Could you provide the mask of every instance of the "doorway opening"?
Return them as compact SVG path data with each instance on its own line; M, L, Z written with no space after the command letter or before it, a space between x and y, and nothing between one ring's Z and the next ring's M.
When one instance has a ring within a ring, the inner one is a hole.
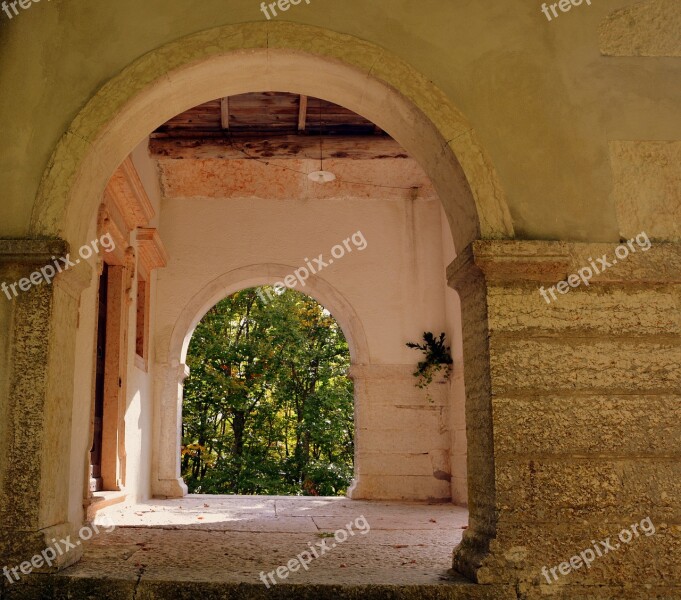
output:
M344 495L352 482L354 461L354 385L348 374L351 359L348 344L339 325L327 310L311 297L290 289L278 293L268 286L242 290L217 303L202 319L194 330L186 361L191 373L184 383L183 419L181 457L182 475L190 493L208 494L336 496Z
M102 453L103 431L104 401L105 368L106 364L106 333L107 311L108 265L104 264L102 273L100 277L98 296L96 357L95 391L93 425L93 443L90 453L90 481L89 488L90 492L99 492L104 490L102 475Z

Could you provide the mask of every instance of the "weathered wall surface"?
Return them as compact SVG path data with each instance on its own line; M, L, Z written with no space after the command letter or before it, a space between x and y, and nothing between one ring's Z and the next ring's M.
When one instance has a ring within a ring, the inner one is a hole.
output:
M681 119L676 103L681 94L680 66L677 61L602 56L599 49L599 25L612 10L632 4L626 0L585 4L549 22L536 3L515 0L485 4L466 2L372 3L350 0L342 3L314 2L293 8L270 22L273 26L287 20L331 29L369 41L404 59L445 92L470 120L497 171L508 200L517 234L528 239L616 240L618 229L612 197L612 179L608 161L609 139L680 139ZM154 48L198 31L222 25L266 21L255 0L206 0L193 7L179 0L124 1L112 5L93 5L81 0L34 4L11 20L0 14L0 126L4 141L0 153L0 187L3 191L0 218L4 235L23 235L28 229L33 201L50 155L75 115L100 86L129 64Z
M626 597L621 585L633 585L640 597L678 598L681 567L681 405L678 364L681 358L681 250L677 244L658 244L643 252L639 245L626 259L615 259L616 244L484 243L475 244L475 261L485 274L488 284L492 394L498 525L491 555L478 574L481 582L521 581L522 597L597 598ZM582 284L548 303L539 293L605 255L618 262L586 285ZM607 537L615 549L592 562L548 582L540 569L555 567ZM640 531L627 545L616 538L620 531L649 517L656 533ZM642 589L649 584L649 597Z

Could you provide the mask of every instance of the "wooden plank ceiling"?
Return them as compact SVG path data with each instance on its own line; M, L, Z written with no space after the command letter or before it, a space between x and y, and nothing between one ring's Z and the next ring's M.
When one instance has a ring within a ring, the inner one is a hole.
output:
M153 156L178 159L197 158L243 159L252 158L318 158L322 150L325 157L354 159L381 158L409 158L404 150L388 135L367 119L341 106L316 98L281 92L265 92L244 94L215 100L195 107L173 118L160 127L151 135L150 148Z

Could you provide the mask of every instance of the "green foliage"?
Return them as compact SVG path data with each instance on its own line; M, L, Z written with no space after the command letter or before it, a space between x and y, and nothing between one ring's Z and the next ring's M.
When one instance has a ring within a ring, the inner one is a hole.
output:
M184 387L182 472L191 493L244 494L338 495L345 493L353 475L354 445L354 398L352 381L346 376L350 361L347 343L336 321L313 299L291 290L278 294L266 287L244 290L220 302L208 312L196 328L190 344L187 361L191 371Z
M437 339L432 332L424 332L423 336L424 344L406 343L407 347L419 350L423 352L425 359L419 362L416 371L412 374L417 378L416 387L423 389L427 388L432 382L436 374L444 371L445 381L449 380L450 375L453 362L450 351L450 347L445 346L445 333L441 333Z

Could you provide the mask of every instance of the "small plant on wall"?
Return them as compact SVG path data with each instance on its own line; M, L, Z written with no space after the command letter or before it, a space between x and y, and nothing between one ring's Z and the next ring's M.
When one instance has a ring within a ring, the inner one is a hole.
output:
M452 369L453 360L450 351L450 347L445 345L445 333L441 333L438 339L432 332L424 332L423 337L424 344L411 343L405 344L410 348L420 350L424 355L424 359L418 363L417 370L412 374L417 378L416 387L421 389L425 389L433 382L434 378L437 374L442 373L445 381L449 381ZM432 401L429 393L427 398Z

